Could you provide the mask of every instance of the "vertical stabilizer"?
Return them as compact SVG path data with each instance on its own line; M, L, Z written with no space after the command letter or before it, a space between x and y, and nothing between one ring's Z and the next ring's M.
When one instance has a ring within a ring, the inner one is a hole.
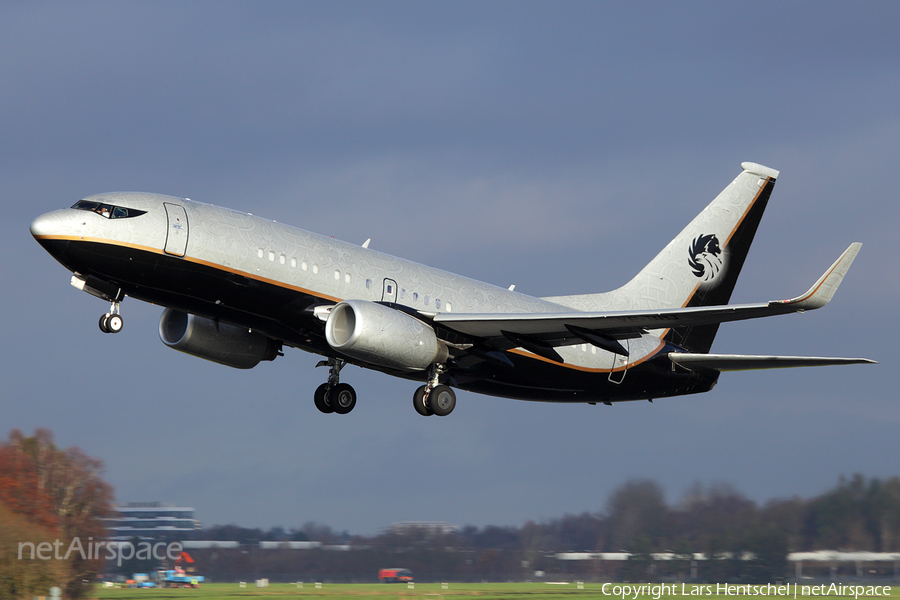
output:
M727 304L729 300L773 188L779 172L755 163L745 162L741 173L648 264L627 284L612 292L546 298L551 301L582 310L591 311L660 309ZM708 352L719 325L703 325L659 331L666 339L695 352Z

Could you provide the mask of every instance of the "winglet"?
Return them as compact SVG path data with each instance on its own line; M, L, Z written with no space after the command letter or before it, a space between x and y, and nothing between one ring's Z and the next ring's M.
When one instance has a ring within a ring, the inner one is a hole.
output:
M857 242L852 244L818 280L805 294L789 300L775 301L768 303L772 305L790 305L798 311L815 309L820 308L829 302L833 297L843 279L853 262L860 249L862 244Z

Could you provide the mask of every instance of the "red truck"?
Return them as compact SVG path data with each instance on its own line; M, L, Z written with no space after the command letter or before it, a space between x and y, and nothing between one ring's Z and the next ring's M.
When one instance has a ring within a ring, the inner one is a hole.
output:
M386 583L400 583L413 581L413 574L409 569L399 568L390 568L386 569L380 569L378 575L380 581Z

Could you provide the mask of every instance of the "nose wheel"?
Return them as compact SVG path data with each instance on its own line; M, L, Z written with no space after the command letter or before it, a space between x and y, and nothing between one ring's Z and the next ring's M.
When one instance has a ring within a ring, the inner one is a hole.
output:
M110 307L110 311L100 317L99 324L100 330L105 333L117 333L121 331L124 325L123 319L120 313L119 302L113 302Z

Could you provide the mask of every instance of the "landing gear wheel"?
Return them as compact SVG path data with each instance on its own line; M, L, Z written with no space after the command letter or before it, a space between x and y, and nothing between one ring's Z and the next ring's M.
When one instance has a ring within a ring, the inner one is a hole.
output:
M455 392L448 385L438 385L432 389L428 396L428 403L429 407L434 414L440 416L447 416L452 412L456 404L456 399Z
M346 414L353 410L356 404L356 393L353 387L345 383L340 383L333 387L327 395L331 406L336 414Z
M416 390L413 397L413 404L416 411L423 416L429 416L433 414L426 399L426 386L422 385Z
M117 333L121 331L124 324L121 315L117 314L111 314L106 318L105 327L107 332L112 333Z
M120 313L120 304L119 300L112 300L111 302L109 311L100 317L99 324L100 330L104 333L117 333L122 330L124 323L123 319Z
M335 412L335 409L329 400L329 385L326 382L317 388L314 394L314 402L317 409L321 412L327 414Z

